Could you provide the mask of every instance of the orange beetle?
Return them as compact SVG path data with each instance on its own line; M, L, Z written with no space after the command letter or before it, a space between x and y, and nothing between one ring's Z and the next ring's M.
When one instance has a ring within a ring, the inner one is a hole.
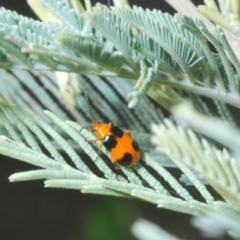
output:
M121 165L125 166L130 167L134 165L139 161L140 157L140 149L136 141L131 137L129 132L125 132L115 125L111 123L108 124L104 123L93 123L91 126L92 131L94 132L96 136L96 141L101 139L102 143L109 152L111 159L112 163L118 163Z
M111 123L102 123L94 122L89 102L87 95L85 90L85 96L93 123L91 125L91 130L95 133L96 137L95 141L101 140L106 149L109 153L112 163L117 163L123 166L131 167L137 163L140 159L140 150L139 146L135 140L131 136L129 132L125 132L115 125Z

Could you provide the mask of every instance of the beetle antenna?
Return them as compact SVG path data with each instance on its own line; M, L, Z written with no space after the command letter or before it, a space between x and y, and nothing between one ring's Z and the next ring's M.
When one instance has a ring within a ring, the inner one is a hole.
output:
M91 119L93 123L95 122L93 116L92 111L90 106L90 102L87 94L87 90L85 89L83 90L85 99L87 104Z

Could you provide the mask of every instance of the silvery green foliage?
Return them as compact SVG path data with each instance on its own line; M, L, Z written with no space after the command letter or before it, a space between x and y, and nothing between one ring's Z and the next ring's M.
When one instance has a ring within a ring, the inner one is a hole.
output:
M160 239L169 240L180 240L180 238L178 238L167 232L155 224L150 222L143 219L140 219L135 222L134 223L132 227L132 231L135 237L140 240L156 240Z
M84 193L91 193L125 197L135 197L156 204L160 207L193 215L200 215L212 211L217 210L239 218L238 175L238 165L227 164L234 161L228 154L222 154L204 140L200 142L194 133L175 128L169 121L165 121L166 127L162 126L159 130L153 129L156 135L152 141L172 158L167 160L164 154L156 154L158 161L154 160L154 152L142 152L143 161L131 169L120 167L121 173L117 175L111 166L100 157L98 151L91 142L94 138L93 134L75 122L62 120L50 111L44 111L48 118L48 122L44 121L28 109L22 110L11 101L1 98L1 110L0 119L2 128L8 133L0 137L0 150L2 154L37 166L42 169L16 173L10 176L10 181L22 181L40 179L47 179L44 186L67 188L80 190ZM191 194L163 165L171 166L171 159L186 176L203 197L204 202L196 201ZM215 199L195 173L191 171L191 168L200 173L227 201L220 201ZM87 154L94 164L101 172L102 176L97 174L89 165L84 156L78 152ZM181 198L173 195L157 178L162 177ZM154 177L148 170L152 169L158 174ZM236 173L236 179L231 178L231 172ZM223 180L228 172L229 181ZM220 159L224 159L224 167L216 167L223 164ZM147 142L146 138L142 138L142 143ZM74 166L68 164L69 160L73 162ZM107 155L106 149L100 150ZM139 141L142 136L136 136ZM208 164L211 162L212 170ZM43 154L42 148L46 149Z
M240 198L239 161L233 157L229 151L218 149L214 141L206 139L190 130L186 130L163 118L163 113L144 95L148 92L150 96L167 109L187 98L191 101L195 108L202 113L210 116L217 112L222 120L229 123L234 130L238 123L232 115L228 104L236 107L240 107L239 88L240 65L234 51L230 46L222 28L216 26L214 35L200 20L194 20L181 14L172 16L157 10L145 10L139 7L115 7L111 9L101 5L95 6L91 11L83 13L71 8L67 1L41 0L60 19L60 23L40 22L22 16L0 7L0 65L1 69L0 100L0 153L7 156L38 166L39 170L17 173L10 176L10 181L21 181L39 179L45 179L45 186L76 189L86 193L138 198L168 209L198 216L217 211L239 221L240 215ZM108 159L105 161L102 156L109 156L103 147L101 150L104 155L99 155L98 144L94 145L91 141L95 136L87 129L91 120L82 92L83 88L88 90L95 119L105 122L110 121L130 131L142 147L142 162L131 169L119 167L118 174ZM185 185L191 185L202 195L203 201L195 200ZM183 174L181 180L175 179L166 167L179 168ZM154 136L153 141L160 153L156 152L150 138L150 127L153 122L162 124L153 128ZM222 200L215 199L206 187L206 183L211 185L221 196ZM202 96L212 99L216 110L212 109ZM130 100L129 106L135 109L129 110L125 98L127 94ZM177 193L178 198L169 191L170 187ZM210 49L210 45L215 46L215 53ZM95 171L95 167L99 169L100 173ZM26 106L32 109L21 109ZM229 226L227 230L235 230ZM163 179L168 185L162 184Z
M8 11L3 8L0 9L1 64L3 68L13 68L17 67L37 70L41 69L66 71L80 73L91 73L138 80L137 87L134 94L130 95L133 105L137 103L140 96L144 95L151 87L158 88L162 92L161 85L198 94L239 107L239 62L230 47L221 28L217 26L215 36L209 32L203 22L186 17L180 14L173 16L157 10L145 10L139 7L116 7L111 10L101 4L94 7L91 12L81 13L75 9L71 9L67 2L44 0L42 2L53 11L53 12L63 22L59 23L40 22L21 16L14 12ZM206 38L216 49L216 53L212 52ZM141 76L145 75L148 81Z
M198 228L205 233L205 235L209 236L210 237L220 237L226 232L228 232L230 236L234 239L238 239L240 234L239 223L239 219L235 217L229 216L226 212L225 214L218 212L211 212L207 214L206 215L193 218L192 222L194 226Z

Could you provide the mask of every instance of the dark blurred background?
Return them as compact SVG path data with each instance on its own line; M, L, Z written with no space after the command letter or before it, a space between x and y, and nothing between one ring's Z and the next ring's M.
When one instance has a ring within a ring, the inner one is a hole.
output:
M21 162L0 156L0 238L10 240L52 240L56 239L61 240L75 240L79 239L88 240L102 239L106 240L135 239L131 234L130 229L133 222L139 218L144 218L153 222L161 226L170 232L184 239L203 239L198 231L190 225L190 216L179 213L157 208L155 205L137 200L133 199L120 198L91 195L83 195L79 191L59 189L47 189L43 187L43 181L36 181L12 183L8 182L8 176L16 172L25 171L33 169L33 167ZM0 0L0 5L10 10L14 10L23 15L36 18L25 1L7 0ZM144 1L136 1L129 1L133 5L138 5L152 9L154 8L173 13L175 12L163 1L156 1L152 0ZM100 2L106 4L108 0Z

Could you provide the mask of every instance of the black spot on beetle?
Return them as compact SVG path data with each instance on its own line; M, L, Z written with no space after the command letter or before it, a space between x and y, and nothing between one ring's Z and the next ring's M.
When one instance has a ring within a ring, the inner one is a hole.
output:
M112 125L111 130L110 130L114 136L116 136L120 138L123 136L124 132L118 127L114 125Z
M116 162L123 166L130 166L133 158L131 154L129 153L125 153L123 157L123 158L120 159Z
M135 151L138 151L136 152L140 151L140 148L137 142L133 140L132 145Z
M117 142L114 136L112 135L106 135L103 139L102 141L104 146L105 146L108 151L109 151L113 148L116 147L117 143Z

